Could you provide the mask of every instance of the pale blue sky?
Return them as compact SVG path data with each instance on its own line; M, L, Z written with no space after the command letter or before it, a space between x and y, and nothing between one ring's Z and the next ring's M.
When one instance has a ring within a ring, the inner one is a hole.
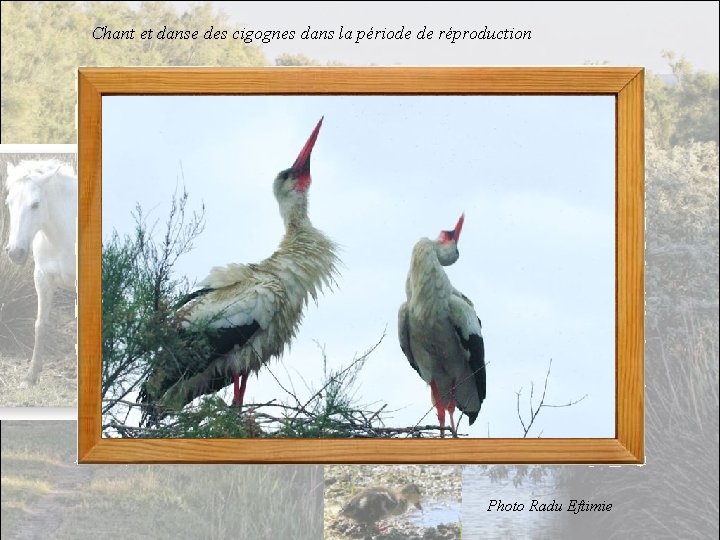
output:
M476 422L469 430L464 418L461 431L477 436L514 437L522 435L515 411L515 392L522 386L527 396L531 380L541 388L549 358L554 360L547 401L556 405L589 394L583 402L570 408L546 409L537 421L545 437L614 437L614 98L606 96L254 97L163 97L103 97L103 238L114 228L126 233L132 229L130 213L137 201L162 224L182 166L193 208L206 203L208 225L193 250L176 268L192 280L202 280L212 266L235 262L256 262L273 253L284 231L271 188L276 173L290 166L321 115L326 117L313 153L310 215L313 223L342 245L343 268L338 290L321 297L318 306L310 305L298 337L282 360L298 391L304 391L298 372L315 387L321 383L322 359L315 341L325 345L329 362L346 364L378 340L386 326L388 335L362 371L357 395L363 403L388 403L391 425L414 425L430 407L430 390L408 364L397 343L396 320L413 245L421 236L435 238L440 230L452 228L461 212L466 214L458 262L447 270L454 285L472 299L483 323L488 367L488 397ZM248 384L247 402L257 402L282 394L268 372ZM269 366L282 381L288 375L277 361ZM422 423L436 421L433 412Z

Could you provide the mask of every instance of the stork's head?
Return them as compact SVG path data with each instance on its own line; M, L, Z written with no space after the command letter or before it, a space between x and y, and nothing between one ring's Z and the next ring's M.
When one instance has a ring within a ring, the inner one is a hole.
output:
M446 266L451 265L457 261L459 257L459 252L457 246L464 221L464 212L458 220L455 228L449 231L445 230L441 231L436 241L436 248L438 259L441 265Z
M310 162L312 151L324 118L321 118L303 147L293 165L289 168L280 172L275 179L273 188L275 196L279 204L281 214L286 224L290 221L293 216L307 216L307 195L311 183Z

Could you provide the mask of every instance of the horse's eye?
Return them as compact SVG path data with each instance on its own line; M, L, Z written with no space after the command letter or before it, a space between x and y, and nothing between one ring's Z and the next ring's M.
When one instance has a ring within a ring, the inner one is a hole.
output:
M36 201L31 205L31 209L35 210L38 209L40 203Z

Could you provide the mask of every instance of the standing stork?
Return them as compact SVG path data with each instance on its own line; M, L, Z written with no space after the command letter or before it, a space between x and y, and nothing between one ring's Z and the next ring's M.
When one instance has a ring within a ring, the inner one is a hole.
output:
M272 358L280 356L295 335L303 317L303 310L310 298L316 300L323 287L333 285L337 272L336 244L313 226L308 216L308 192L311 184L310 159L323 119L321 118L291 167L280 172L274 180L273 189L285 227L285 234L277 250L268 258L257 264L234 264L213 268L207 278L200 283L200 288L189 294L176 307L178 316L182 321L181 333L192 339L200 330L210 349L210 354L191 365L180 365L177 358L170 354L158 356L140 392L139 401L148 406L144 416L156 421L168 411L177 411L199 396L215 392L234 383L234 406L242 407L248 377Z
M445 427L445 411L449 411L452 433L457 434L453 415L456 406L468 416L470 426L474 423L486 395L486 378L484 356L484 343L481 330L481 323L474 310L472 302L452 285L443 267L454 264L460 256L457 245L464 221L463 213L452 231L442 231L436 241L425 238L420 239L413 248L410 269L406 282L406 302L401 305L398 315L398 328L400 345L410 364L430 386L432 403L436 408L441 429Z

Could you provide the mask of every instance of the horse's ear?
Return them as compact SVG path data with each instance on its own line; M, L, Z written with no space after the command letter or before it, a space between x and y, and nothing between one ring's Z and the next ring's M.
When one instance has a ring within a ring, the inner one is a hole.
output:
M59 166L49 169L43 173L39 176L34 177L35 182L39 185L44 185L58 173L62 167L62 165L57 165Z

